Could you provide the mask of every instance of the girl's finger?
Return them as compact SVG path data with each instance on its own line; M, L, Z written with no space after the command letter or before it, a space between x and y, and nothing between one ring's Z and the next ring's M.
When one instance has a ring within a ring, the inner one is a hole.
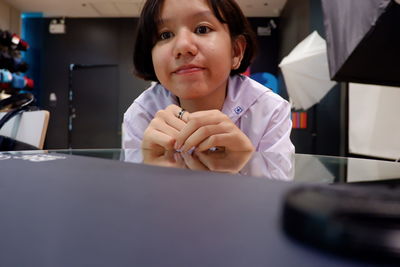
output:
M181 152L182 150L184 152L189 150L193 147L196 147L206 139L212 136L220 134L229 132L230 130L230 126L224 123L219 123L221 124L213 125L209 125L203 126L199 128L188 137L181 148Z
M180 132L176 140L176 144L175 149L181 149L181 146L186 142L189 137L193 135L196 131L202 127L211 125L215 125L219 124L223 122L231 122L227 116L221 112L217 110L212 110L208 111L204 111L198 112L193 113L188 116L188 121L186 125Z
M165 134L168 135L175 140L176 140L177 136L178 136L179 132L175 127L171 126L163 120L160 120L158 117L151 122L152 129L153 127L155 131L156 130Z
M211 136L207 138L202 142L200 143L196 149L198 151L205 151L211 148L216 147L223 147L227 150L232 151L253 151L254 149L253 145L246 135L244 135L240 130L232 132L216 134Z
M169 135L154 129L150 129L145 135L142 144L142 148L147 149L152 149L160 147L160 146L167 150L172 150L174 146L176 140Z
M169 105L165 110L165 114L164 112L163 117L168 124L173 127L179 131L181 131L186 125L187 119L189 115L188 111L184 111L182 117L178 118L179 115L182 110L183 109L176 105Z

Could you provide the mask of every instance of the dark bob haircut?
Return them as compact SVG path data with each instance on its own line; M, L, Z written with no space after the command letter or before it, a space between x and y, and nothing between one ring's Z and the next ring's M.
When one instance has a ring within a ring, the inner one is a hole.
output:
M141 78L148 80L158 81L154 69L152 59L152 50L158 37L158 31L156 21L158 21L161 15L161 10L164 0L147 0L142 10L136 34L136 40L134 48L133 61L136 75ZM237 3L233 0L206 0L212 11L216 17L220 22L228 25L231 38L233 40L242 35L246 40L246 48L239 68L231 71L230 75L232 75L244 72L250 64L257 50L257 41L249 23L243 14Z

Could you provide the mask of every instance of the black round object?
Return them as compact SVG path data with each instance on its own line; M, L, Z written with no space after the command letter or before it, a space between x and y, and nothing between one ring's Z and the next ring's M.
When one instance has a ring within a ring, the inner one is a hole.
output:
M398 264L400 260L400 192L397 188L393 189L370 186L370 187L346 185L329 185L323 186L305 185L294 188L286 194L284 203L283 212L283 229L290 236L298 240L329 251L379 261Z

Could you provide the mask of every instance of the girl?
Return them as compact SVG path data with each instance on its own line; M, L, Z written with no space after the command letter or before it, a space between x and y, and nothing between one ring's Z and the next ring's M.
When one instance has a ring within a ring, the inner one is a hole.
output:
M290 141L291 121L289 116L290 107L287 101L260 84L240 74L246 70L252 59L255 48L255 39L248 22L234 0L146 0L139 22L134 54L134 67L139 77L156 82L136 99L124 114L123 148L136 148L140 147L148 149L160 148L185 152L193 148L198 152L216 148L223 148L229 151L267 151L294 154L294 147Z

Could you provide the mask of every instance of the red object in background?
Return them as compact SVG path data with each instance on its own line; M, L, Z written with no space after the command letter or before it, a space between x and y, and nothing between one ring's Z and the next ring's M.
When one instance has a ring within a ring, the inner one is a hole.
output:
M33 89L34 87L34 81L31 79L27 77L24 77L25 82L25 86L30 89Z
M307 112L292 112L291 114L292 124L292 128L295 129L307 129L307 121L308 117Z
M0 89L9 89L10 87L10 83L0 83Z
M250 67L248 67L245 72L244 72L241 74L249 77L250 77L251 74Z
M12 34L11 39L12 44L17 45L19 44L21 40L19 36L15 34Z
M0 43L4 46L23 51L25 51L29 48L29 44L25 41L21 39L19 35L15 34L11 34L10 32L6 31L1 32L0 30Z
M21 39L17 47L18 50L26 51L29 47L29 44L25 41Z

